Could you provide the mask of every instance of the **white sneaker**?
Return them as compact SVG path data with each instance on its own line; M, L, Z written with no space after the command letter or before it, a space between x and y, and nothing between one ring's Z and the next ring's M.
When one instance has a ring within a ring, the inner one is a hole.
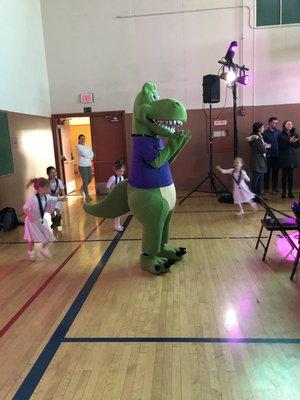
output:
M46 258L51 258L51 254L49 252L46 248L40 247L39 251L41 255L42 255Z
M119 232L122 232L124 230L123 226L118 226L114 228L116 229L115 230Z
M35 261L35 252L33 249L32 251L28 250L27 255L28 255L28 259L31 261Z

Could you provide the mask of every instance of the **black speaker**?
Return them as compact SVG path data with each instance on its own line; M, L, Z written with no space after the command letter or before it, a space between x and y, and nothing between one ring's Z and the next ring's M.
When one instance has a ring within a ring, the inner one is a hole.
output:
M202 83L203 89L203 103L216 103L220 102L220 77L217 75L207 75L203 76L203 85Z

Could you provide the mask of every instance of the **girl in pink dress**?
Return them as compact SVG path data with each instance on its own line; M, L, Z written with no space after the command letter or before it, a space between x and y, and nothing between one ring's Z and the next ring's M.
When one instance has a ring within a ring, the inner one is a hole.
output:
M41 177L42 178L36 178L29 181L26 187L33 185L36 191L35 195L28 198L23 206L24 213L26 214L25 225L24 240L28 241L28 257L31 261L35 260L35 252L33 248L35 242L40 242L41 244L39 251L43 256L49 258L50 254L46 248L47 244L56 240L44 217L45 212L51 212L55 207L58 197L54 197L49 195L50 184L49 180Z
M249 203L252 209L256 210L257 207L255 201L254 203L253 198L255 198L255 194L250 191L246 182L251 181L247 174L243 169L242 171L243 162L242 158L236 157L233 164L233 168L227 169L223 169L219 166L216 167L221 173L226 174L231 174L233 179L233 194L234 204L237 204L239 208L238 216L244 216L244 211L242 205L244 203Z

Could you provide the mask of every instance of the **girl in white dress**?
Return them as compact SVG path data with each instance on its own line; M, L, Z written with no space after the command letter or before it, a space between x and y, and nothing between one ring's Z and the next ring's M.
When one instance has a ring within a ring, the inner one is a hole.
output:
M50 184L49 180L41 177L30 180L26 187L33 185L36 191L36 194L28 198L23 206L24 213L26 214L25 225L24 240L28 241L28 257L31 261L35 260L35 253L33 248L35 242L40 242L41 244L39 251L43 256L49 258L50 254L46 248L47 244L56 240L44 217L45 213L53 210L58 199L57 197L53 197L49 195Z
M46 171L49 178L50 185L50 189L49 192L50 196L57 198L57 196L62 196L64 193L64 186L61 180L57 178L57 173L56 169L52 166L49 166ZM51 217L52 223L51 228L54 229L59 226L61 226L61 221L62 217L61 214L62 206L62 202L58 200L55 204L55 208L51 213Z
M247 174L243 169L242 171L243 161L241 157L235 157L233 164L233 168L227 169L223 169L219 166L216 167L221 173L226 174L231 174L233 178L233 194L234 204L237 204L239 208L238 216L244 216L244 211L242 205L244 203L249 203L252 209L256 210L257 206L253 199L256 195L252 193L248 187L246 182L250 182L250 179Z
M123 176L125 172L125 164L121 161L116 161L114 164L114 175L111 176L107 182L106 187L108 191L112 190L114 186L115 186L119 183L124 180ZM120 223L120 217L118 217L114 219L114 226L116 231L123 231L123 227Z

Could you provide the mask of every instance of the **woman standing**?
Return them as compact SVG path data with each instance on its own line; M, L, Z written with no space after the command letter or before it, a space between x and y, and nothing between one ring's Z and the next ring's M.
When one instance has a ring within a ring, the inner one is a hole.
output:
M267 164L266 157L267 149L271 146L264 142L262 134L264 131L264 126L262 122L255 122L253 125L253 130L252 134L248 138L251 149L250 162L250 168L252 172L252 192L258 195L262 194L261 193L261 189L264 178L264 175L267 171Z
M296 154L296 149L300 147L299 139L297 134L295 132L295 128L293 128L293 123L289 120L284 120L282 127L282 133L278 136L279 158L279 162L282 169L282 193L281 198L286 198L286 185L288 181L288 198L294 198L293 191L293 180L294 168L298 166Z
M92 179L92 160L94 156L93 152L85 143L85 137L82 133L78 137L78 143L76 147L78 158L78 169L82 179L82 185L80 189L81 193L85 195L85 199L88 201L93 200L89 194L88 190L88 186Z

